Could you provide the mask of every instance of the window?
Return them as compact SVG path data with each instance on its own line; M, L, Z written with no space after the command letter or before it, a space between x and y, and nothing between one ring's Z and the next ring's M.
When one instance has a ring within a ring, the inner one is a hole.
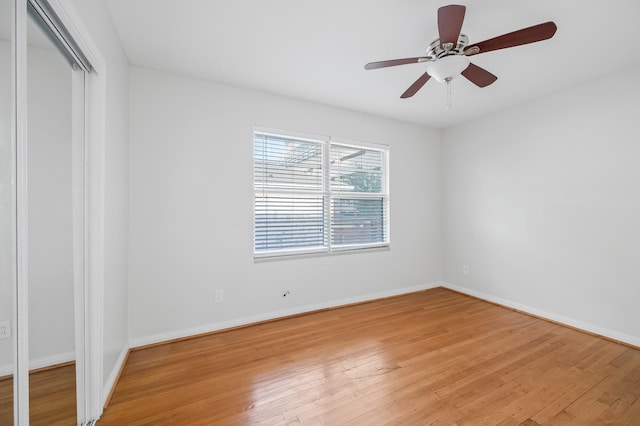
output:
M325 252L385 246L389 245L387 149L332 141L327 138L299 137L261 131L255 131L254 139L254 253L256 257Z

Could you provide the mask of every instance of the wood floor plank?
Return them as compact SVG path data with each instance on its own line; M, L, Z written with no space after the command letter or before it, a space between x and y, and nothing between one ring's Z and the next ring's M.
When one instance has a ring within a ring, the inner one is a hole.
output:
M31 372L29 378L30 396L29 400L30 406L30 425L35 426L72 426L76 424L76 399L75 364L71 363L38 371ZM11 378L0 380L0 425L13 425L13 382Z
M244 425L399 424L494 425L607 424L640 424L638 395L640 380L640 350L622 345L440 288L377 301L334 309L132 351L108 407L98 425Z

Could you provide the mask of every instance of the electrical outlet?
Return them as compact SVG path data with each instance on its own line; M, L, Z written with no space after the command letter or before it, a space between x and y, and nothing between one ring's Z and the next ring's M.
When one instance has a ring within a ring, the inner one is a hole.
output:
M4 321L0 322L0 339L4 339L12 337L11 336L11 326L10 321Z
M469 266L467 265L463 265L463 274L465 275L469 275Z
M217 289L215 292L215 303L220 303L224 301L224 291L221 289Z

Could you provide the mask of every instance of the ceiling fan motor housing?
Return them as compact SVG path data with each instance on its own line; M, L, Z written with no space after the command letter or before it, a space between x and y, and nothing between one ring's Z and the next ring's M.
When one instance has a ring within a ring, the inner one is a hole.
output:
M440 39L435 39L429 46L427 50L427 55L435 59L439 59L445 56L454 55L464 55L464 48L468 45L469 41L467 34L460 33L456 46L452 46L449 50L444 49L440 44Z

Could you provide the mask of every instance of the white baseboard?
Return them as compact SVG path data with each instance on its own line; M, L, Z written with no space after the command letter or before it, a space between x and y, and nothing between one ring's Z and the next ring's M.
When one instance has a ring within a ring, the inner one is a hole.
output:
M231 328L285 317L329 308L333 308L351 304L358 303L425 290L441 286L443 284L439 282L424 284L410 287L398 288L386 291L349 298L339 299L317 304L309 305L271 312L263 314L215 323L197 327L136 338L130 340L130 347L133 348L167 341Z
M45 357L30 360L29 365L29 371L34 370L42 368L70 362L75 361L75 352L68 352L66 353L57 354ZM0 365L0 377L14 374L14 369L12 364L5 365Z
M539 317L582 330L637 347L640 347L640 337L630 335L571 318L516 302L508 299L445 282L442 282L440 286L484 300L498 304Z
M108 397L111 393L113 387L124 365L129 349L127 346L124 346L121 351L110 374L105 383L103 388L101 406L104 407Z

